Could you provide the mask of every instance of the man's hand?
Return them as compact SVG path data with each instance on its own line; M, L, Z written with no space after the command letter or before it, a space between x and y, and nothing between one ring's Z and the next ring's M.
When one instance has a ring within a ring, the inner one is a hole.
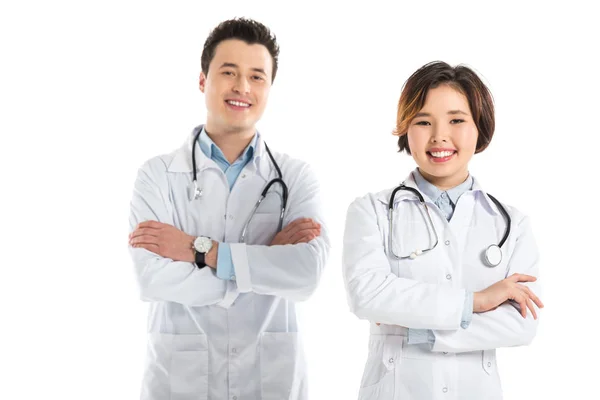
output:
M143 248L164 257L177 261L195 262L195 258L192 246L195 237L186 234L173 226L155 221L146 221L139 224L133 232L129 236L129 244L135 248Z
M503 303L509 301L513 301L519 304L523 318L526 318L528 307L534 318L537 319L537 314L533 305L534 302L540 308L545 307L541 301L527 286L520 284L520 282L533 282L538 279L532 276L521 274L513 274L513 275L490 286L483 291L474 293L473 312L478 313L493 310Z
M291 222L275 236L270 244L271 246L276 245L296 244L301 243L306 243L310 241L321 234L321 225L309 218L301 218Z

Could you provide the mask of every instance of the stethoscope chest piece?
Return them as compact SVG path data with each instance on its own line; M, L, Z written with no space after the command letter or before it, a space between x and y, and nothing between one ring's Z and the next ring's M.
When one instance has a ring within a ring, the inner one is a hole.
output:
M484 256L486 264L490 267L495 267L499 265L501 263L502 259L502 252L501 248L497 245L495 244L491 244L485 251Z

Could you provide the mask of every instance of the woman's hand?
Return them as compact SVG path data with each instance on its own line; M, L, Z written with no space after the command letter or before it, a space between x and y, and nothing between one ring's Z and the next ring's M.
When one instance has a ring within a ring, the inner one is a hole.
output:
M526 286L520 282L533 282L538 279L532 276L521 274L514 274L509 277L494 284L482 291L474 293L473 310L474 313L480 313L492 310L496 308L503 303L511 300L519 304L523 318L526 318L528 307L534 318L537 319L537 314L533 305L534 302L539 308L543 308L544 306L540 299Z

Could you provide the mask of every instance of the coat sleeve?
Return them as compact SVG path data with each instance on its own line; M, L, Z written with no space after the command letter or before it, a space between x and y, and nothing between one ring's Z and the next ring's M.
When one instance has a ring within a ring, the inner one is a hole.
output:
M369 196L354 201L348 208L343 243L343 275L350 310L360 318L375 322L418 329L434 327L441 330L455 329L460 326L466 291L462 289L427 283L422 283L415 280L399 277L392 272L380 230L385 231L386 227L378 225L374 201Z
M467 329L458 329L451 331L444 331L434 330L435 342L432 351L463 352L524 345L531 343L536 333L539 319L541 313L535 304L538 320L534 319L529 310L527 312L527 317L523 318L517 305L510 303L505 303L494 310L483 313L475 313L471 322ZM515 233L517 237L515 247L508 264L507 271L507 277L515 273L529 274L538 278L535 282L525 283L537 296L541 298L541 288L539 278L539 254L530 225L529 219L525 217L519 222Z
M298 172L289 186L288 208L284 222L284 226L299 218L310 218L321 224L321 235L309 242L291 245L268 246L264 245L247 245L243 243L231 243L230 248L235 271L237 285L239 292L254 292L260 294L278 296L294 301L301 301L307 299L316 289L327 260L330 247L329 233L324 220L319 185L316 177L309 166L305 164Z
M167 301L179 303L191 306L201 306L215 304L223 300L227 291L227 282L216 277L212 268L198 269L193 263L177 261L162 257L145 249L128 246L132 258L141 298L145 301ZM140 222L151 220L174 225L171 210L172 204L169 194L166 167L162 159L156 158L149 161L140 168L134 186L133 194L130 206L129 231L133 231Z

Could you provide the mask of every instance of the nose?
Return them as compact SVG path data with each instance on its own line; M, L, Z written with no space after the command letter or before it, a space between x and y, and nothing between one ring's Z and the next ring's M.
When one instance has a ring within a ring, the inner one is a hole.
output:
M250 85L246 78L240 74L237 78L233 87L233 90L237 93L244 94L249 93L250 89Z
M449 132L439 124L435 124L433 129L432 131L431 142L433 143L437 143L448 142L448 140Z

